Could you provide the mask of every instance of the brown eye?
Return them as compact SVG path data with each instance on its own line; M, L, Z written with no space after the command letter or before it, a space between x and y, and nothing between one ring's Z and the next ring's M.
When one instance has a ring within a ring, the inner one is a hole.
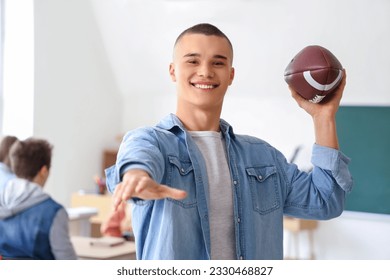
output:
M225 63L221 61L218 61L213 64L216 66L224 66L225 64Z
M190 60L188 61L187 62L187 63L192 64L197 64L197 61L195 60Z

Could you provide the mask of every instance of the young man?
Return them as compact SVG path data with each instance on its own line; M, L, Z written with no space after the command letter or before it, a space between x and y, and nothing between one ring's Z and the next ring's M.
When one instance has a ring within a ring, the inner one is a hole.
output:
M61 205L56 202L47 194L43 192L43 187L49 175L49 171L51 164L52 147L46 140L30 138L24 141L21 141L13 145L10 152L11 166L17 178L10 180L4 189L0 190L0 258L9 259L77 259L76 255L70 240L68 226L68 216L66 211Z
M113 191L117 206L122 200L130 199L134 205L132 218L138 259L283 259L283 215L312 219L329 219L340 215L344 206L345 192L351 190L352 182L347 166L349 160L338 150L335 117L345 84L345 78L335 94L324 103L314 104L302 99L292 90L292 94L300 106L313 117L316 141L313 148L312 162L314 166L312 173L299 172L296 165L289 164L281 153L264 141L250 136L236 135L229 124L220 118L224 97L234 78L233 51L230 41L220 30L210 24L200 24L187 29L178 37L174 49L174 57L169 70L171 78L177 84L177 112L165 118L154 127L147 127L128 132L121 145L116 165L106 170L109 191Z
M5 186L9 180L15 177L14 173L11 170L10 166L9 151L12 145L17 141L18 141L17 137L13 136L4 136L0 144L0 190L5 187Z

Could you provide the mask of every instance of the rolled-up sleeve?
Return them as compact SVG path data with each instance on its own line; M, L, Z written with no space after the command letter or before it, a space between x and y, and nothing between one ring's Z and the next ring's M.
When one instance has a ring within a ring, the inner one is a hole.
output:
M162 180L164 168L164 159L159 148L157 140L152 129L142 128L140 129L134 130L127 133L122 142L119 149L116 164L105 170L107 187L110 192L114 192L116 185L120 183L122 177L125 172L131 169L140 169L146 171L156 182L160 182Z
M322 169L330 171L333 177L337 183L344 191L349 192L352 190L353 183L353 179L350 173L348 166L350 159L340 151L338 150L314 144L313 146L312 157L311 161L313 165L318 167Z

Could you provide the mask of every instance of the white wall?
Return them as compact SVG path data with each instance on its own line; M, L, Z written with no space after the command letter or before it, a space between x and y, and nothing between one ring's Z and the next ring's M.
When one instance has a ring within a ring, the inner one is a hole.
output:
M175 89L169 78L168 71L173 42L183 29L200 22L210 22L220 27L232 40L235 52L236 78L226 97L223 117L233 125L237 133L247 133L267 140L290 157L294 148L299 144L305 147L299 162L302 169L309 166L310 149L314 139L310 118L292 101L283 78L284 68L293 56L306 45L319 44L329 48L340 60L347 70L348 82L342 104L390 105L390 95L385 84L390 74L390 37L390 2L383 0L334 0L324 1L296 0L259 1L251 0L196 1L156 0L113 0L109 1L89 0L37 0L36 5L36 133L50 137L56 145L52 176L49 190L65 201L69 192L86 186L100 165L100 150L118 134L138 126L155 124L162 116L175 110ZM371 216L362 215L358 218L346 216L322 223L314 235L317 259L390 259L389 241L390 237L389 220L376 220Z
M71 193L83 189L94 189L93 175L101 173L102 157L103 149L115 144L115 136L120 132L121 120L121 98L103 47L101 36L96 24L95 19L88 1L70 0L59 1L45 0L36 0L35 5L35 96L34 136L47 138L54 146L51 174L45 188L53 197L64 205L69 206Z
M285 231L284 245L285 255L291 258L306 259L310 259L312 249L315 259L332 260L390 260L389 254L390 242L389 234L390 232L390 215L365 213L359 212L345 211L339 218L326 221L318 221L318 227L312 233L313 246L311 249L309 238L309 233L306 229L294 236L294 233Z

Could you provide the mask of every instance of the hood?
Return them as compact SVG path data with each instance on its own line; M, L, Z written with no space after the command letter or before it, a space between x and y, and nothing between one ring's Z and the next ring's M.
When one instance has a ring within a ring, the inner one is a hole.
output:
M49 195L43 192L42 187L35 183L22 179L18 178L14 178L9 181L6 187L0 190L0 219L4 219L10 217L19 213L24 210L49 198Z

